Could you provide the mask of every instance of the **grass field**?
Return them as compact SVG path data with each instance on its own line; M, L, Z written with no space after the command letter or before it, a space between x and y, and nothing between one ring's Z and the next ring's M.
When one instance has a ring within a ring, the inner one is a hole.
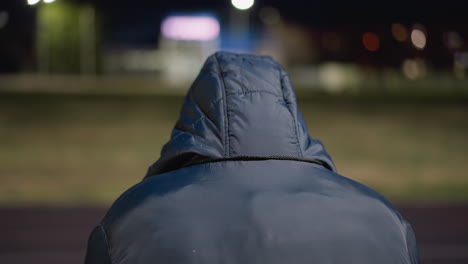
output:
M168 140L172 127L178 116L178 110L183 98L179 96L70 95L2 93L0 99L0 205L107 205L126 189L140 180L144 175L148 166L158 157L161 146ZM384 100L323 100L319 97L300 100L300 106L313 136L322 140L333 158L341 174L369 185L381 192L393 201L468 201L468 105L461 103L432 103Z

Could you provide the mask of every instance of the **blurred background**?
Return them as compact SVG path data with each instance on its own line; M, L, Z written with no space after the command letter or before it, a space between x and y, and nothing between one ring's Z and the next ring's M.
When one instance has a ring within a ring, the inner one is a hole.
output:
M468 2L450 0L439 2L424 1L318 0L311 1L247 0L155 1L101 0L0 0L0 227L0 263L81 263L87 235L113 201L125 190L142 179L148 166L158 158L161 147L168 140L184 96L207 56L218 50L269 55L281 63L289 73L297 93L299 104L313 137L322 140L336 163L339 173L368 185L382 193L413 223L420 246L423 263L468 263L468 89Z

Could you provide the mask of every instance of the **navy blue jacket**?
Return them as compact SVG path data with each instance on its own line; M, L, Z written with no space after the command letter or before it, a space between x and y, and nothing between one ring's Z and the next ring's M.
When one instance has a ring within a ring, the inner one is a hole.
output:
M295 95L288 76L282 67L270 57L217 53L209 57L187 95L169 142L163 147L160 159L151 166L145 179L128 190L116 200L101 223L95 228L89 239L85 263L140 264L156 263L173 264L239 264L374 263L379 264L418 263L417 247L412 229L390 203L374 190L338 174L332 161L321 142L309 136L305 123L298 110Z

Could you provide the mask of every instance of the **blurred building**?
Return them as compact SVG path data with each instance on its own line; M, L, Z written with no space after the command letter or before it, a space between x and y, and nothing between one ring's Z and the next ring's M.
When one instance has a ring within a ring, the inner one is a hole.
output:
M171 86L180 87L184 84L191 81L197 74L203 61L212 53L219 49L220 37L220 25L218 20L215 16L208 14L200 14L180 13L177 15L171 15L164 18L161 23L161 28L157 45L147 47L143 48L139 47L111 48L105 53L105 72L108 74L153 74L159 76Z
M72 2L57 1L50 4L41 5L36 12L37 17L36 32L35 32L37 71L41 73L78 74L97 74L100 70L100 24L94 7L89 4L83 4Z
M457 80L468 80L468 27L460 8L446 3L438 7L426 2L424 14L420 12L422 7L418 5L384 1L378 5L358 2L353 4L336 0L315 3L305 7L300 1L292 0L287 3L270 0L258 1L244 10L237 9L228 1L203 0L195 6L189 0L180 0L169 3L160 3L145 0L138 3L131 3L119 0L109 1L77 0L5 0L8 5L0 6L0 50L2 57L0 64L0 72L35 72L51 74L94 74L115 75L138 74L160 77L171 86L180 87L193 79L204 60L209 54L219 49L231 51L271 55L287 67L300 87L326 87L331 91L355 90L365 86L401 86L401 80L412 81L428 80L429 85L440 85L438 81L444 81L443 86L449 86ZM442 16L438 9L448 11Z

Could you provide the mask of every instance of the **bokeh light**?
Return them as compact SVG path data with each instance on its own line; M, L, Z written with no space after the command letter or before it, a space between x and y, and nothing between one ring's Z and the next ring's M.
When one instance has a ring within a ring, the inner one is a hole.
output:
M254 3L254 0L231 0L232 5L236 8L240 10L246 10L252 7Z
M40 0L27 0L28 5L34 5L40 2Z
M380 47L380 40L378 36L374 33L370 32L367 32L363 34L362 39L363 44L366 49L372 52L373 52L377 51Z
M402 42L406 41L408 38L408 33L406 27L403 25L398 23L394 23L391 27L391 31L393 36L397 41Z
M402 65L402 69L403 73L408 79L415 80L423 78L426 74L427 70L426 63L421 59L405 59Z
M45 4L46 3L51 3L55 1L56 0L43 0Z
M417 49L422 50L425 48L426 44L426 36L424 32L420 29L418 29L416 28L412 30L411 35L411 40L413 44Z
M343 68L338 64L336 63L328 63L321 66L318 74L319 80L326 88L327 86L327 91L334 93L341 92L346 82L346 80Z
M220 26L218 20L212 17L208 16L171 16L163 20L162 24L161 29L163 36L167 38L176 40L199 41L206 41L213 40L217 38L220 32Z

